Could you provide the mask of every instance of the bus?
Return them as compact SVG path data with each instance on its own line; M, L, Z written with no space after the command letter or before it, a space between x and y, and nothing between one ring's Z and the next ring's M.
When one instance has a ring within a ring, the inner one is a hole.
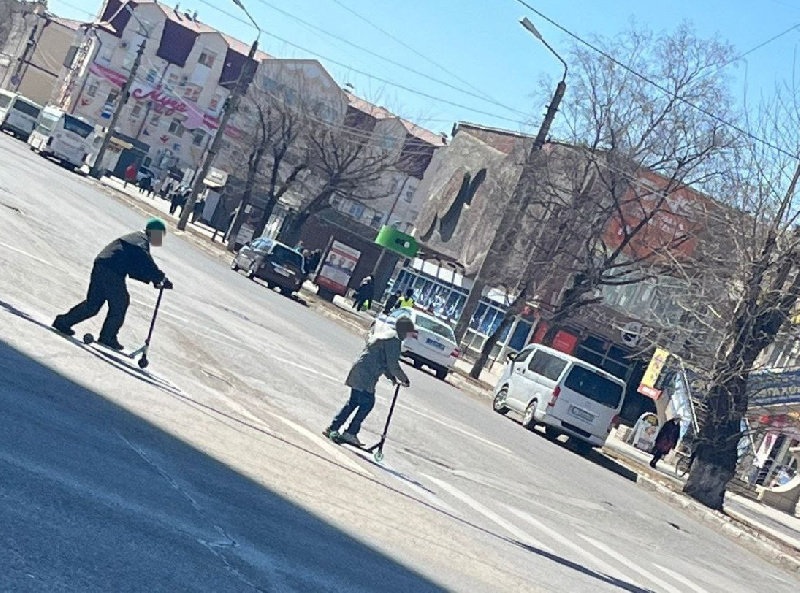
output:
M41 111L35 127L28 140L31 149L37 151L44 156L51 156L57 159L65 165L74 169L81 168L84 164L87 156L92 150L93 146L94 126L53 106L47 106Z
M42 109L42 107L19 94L0 89L0 130L5 130L26 142L36 124L37 119Z

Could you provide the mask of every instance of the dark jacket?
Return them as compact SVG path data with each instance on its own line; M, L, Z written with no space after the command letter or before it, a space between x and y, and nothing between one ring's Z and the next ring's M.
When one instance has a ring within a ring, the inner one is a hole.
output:
M150 246L148 236L143 230L120 237L105 247L95 259L95 265L101 266L106 270L123 277L128 276L145 283L157 283L163 280L165 275L158 267L150 254Z
M655 441L654 449L662 452L667 453L674 448L678 441L680 433L680 423L674 418L667 421L660 429Z
M374 296L374 286L372 280L364 280L361 284L357 289L355 294L358 299L364 301L371 301Z

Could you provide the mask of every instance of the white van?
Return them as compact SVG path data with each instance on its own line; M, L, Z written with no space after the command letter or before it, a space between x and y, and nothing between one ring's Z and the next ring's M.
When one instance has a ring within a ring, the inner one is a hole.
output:
M599 447L603 445L612 428L618 421L618 416L623 404L625 389L624 381L603 370L562 352L534 343L515 356L510 355L508 363L495 389L493 407L496 412L503 414L510 410L523 414L523 426L532 430L536 424L543 424L546 436L554 440L559 434L565 434L578 443Z
M41 106L16 93L0 89L0 129L8 131L26 142L34 128L42 108Z
M55 157L64 164L75 169L82 167L88 154L92 151L94 129L93 125L54 106L47 106L41 111L35 127L27 141L32 150L38 151L42 155Z

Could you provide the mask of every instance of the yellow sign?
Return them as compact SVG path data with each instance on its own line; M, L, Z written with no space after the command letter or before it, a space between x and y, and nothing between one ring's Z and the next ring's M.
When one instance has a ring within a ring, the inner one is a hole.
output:
M638 389L639 392L653 399L658 399L661 394L661 390L655 389L655 385L670 355L669 351L663 349L657 348L644 374Z

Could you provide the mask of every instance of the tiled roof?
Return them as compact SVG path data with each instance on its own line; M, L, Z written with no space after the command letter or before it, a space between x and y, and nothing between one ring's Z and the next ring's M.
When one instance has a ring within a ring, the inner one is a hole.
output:
M351 107L368 115L378 120L391 119L398 119L406 129L408 134L427 143L437 147L446 145L446 141L443 137L428 130L412 122L406 120L392 113L385 108L371 103L349 92L345 91L348 100Z

